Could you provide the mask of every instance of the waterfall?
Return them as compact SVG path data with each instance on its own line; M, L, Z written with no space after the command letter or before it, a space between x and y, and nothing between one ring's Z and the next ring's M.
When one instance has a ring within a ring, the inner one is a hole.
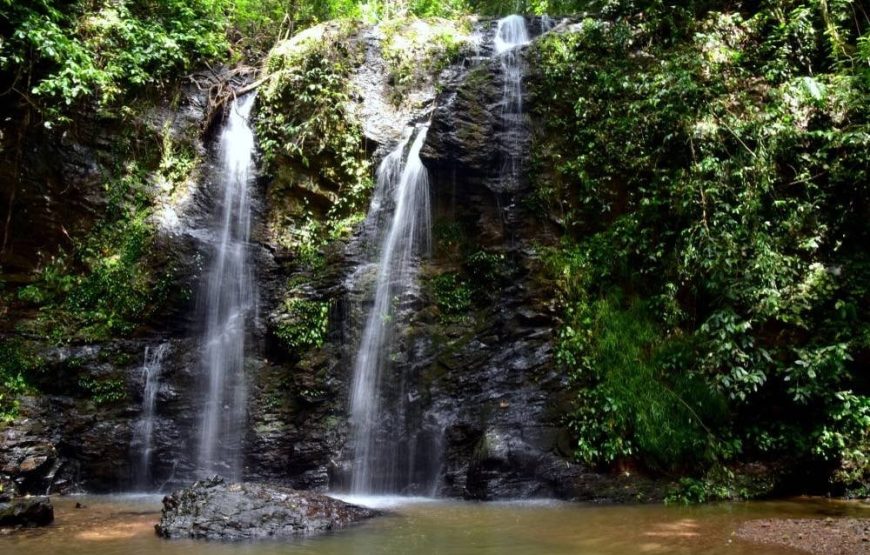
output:
M556 25L556 20L546 14L545 14L540 17L541 31L542 34L546 33L552 30Z
M146 347L142 369L143 390L142 409L141 415L135 428L131 445L134 451L138 451L138 457L134 459L134 484L137 490L146 491L151 487L151 456L155 418L155 410L156 398L160 385L160 376L163 360L171 345L167 342L159 345L153 349Z
M218 182L223 192L217 211L214 227L216 242L208 274L201 293L203 303L202 369L205 375L204 386L205 407L201 415L198 462L200 470L209 474L217 472L232 480L239 479L242 440L246 414L246 392L244 370L246 326L255 304L255 295L248 251L251 217L250 187L253 176L254 135L248 120L256 96L250 94L233 101L227 121L219 137L219 155Z
M524 136L523 93L522 88L523 68L520 53L520 47L529 43L530 39L524 17L517 15L510 15L498 21L494 43L494 51L500 62L503 80L502 104L501 102L503 126L502 149L503 162L501 177L503 181L515 183L519 177L521 155L524 144Z
M411 134L407 133L401 142L381 163L377 172L377 186L370 210L370 217L376 220L389 205L395 206L385 222L386 234L381 238L374 302L368 314L354 365L351 398L351 420L354 455L350 490L355 494L396 492L409 484L400 482L400 469L407 468L413 455L400 448L400 438L385 427L389 418L402 419L402 407L382 407L383 389L402 379L385 374L390 362L392 337L398 322L397 304L413 289L416 279L416 257L429 252L430 244L431 222L428 175L419 155L426 136L427 127L421 127L405 156ZM400 395L399 405L404 404L404 395ZM405 461L399 460L404 456L409 458ZM408 481L412 472L408 470Z

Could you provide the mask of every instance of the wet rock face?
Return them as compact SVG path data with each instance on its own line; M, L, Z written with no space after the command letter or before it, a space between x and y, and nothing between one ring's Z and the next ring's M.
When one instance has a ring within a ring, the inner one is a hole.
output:
M442 170L455 172L462 176L493 177L498 173L499 143L495 138L500 129L499 106L501 87L500 77L495 62L482 62L465 72L452 76L452 81L445 84L448 88L441 96L434 112L426 142L421 152L421 157L430 170Z
M215 478L197 482L192 486L165 497L163 501L164 506L160 522L155 528L158 535L170 539L186 538L229 541L265 539L282 539L316 535L339 529L379 515L377 511L353 505L319 494L254 483L227 484L220 478Z
M54 519L54 512L53 507L48 497L28 497L4 501L0 498L0 527L32 527L49 525Z
M502 186L499 175L503 165L502 71L499 61L489 58L491 38L481 45L481 56L470 56L441 74L441 86L421 156L429 172L433 207L433 254L423 265L418 288L400 303L396 319L404 323L394 340L387 384L381 395L382 407L404 406L402 411L385 410L384 445L397 445L400 460L409 461L403 493L487 500L532 497L624 500L637 498L632 480L596 475L571 462L571 437L561 421L572 400L566 397L566 381L553 360L554 331L558 324L552 283L544 269L539 247L558 244L557 231L525 202L531 191L525 182ZM376 235L365 223L341 250L334 249L319 276L304 275L311 298L331 299L330 330L326 343L314 353L271 353L273 365L262 370L252 396L248 468L252 477L292 483L295 487L348 488L353 447L348 443L348 391L361 328L371 304L372 280L367 280L366 250ZM432 281L448 272L471 289L471 301L461 314L444 314ZM476 254L497 265L488 269L474 264ZM494 31L494 22L482 24L480 32L489 37ZM370 87L365 94L382 94Z
M125 135L128 126L136 125L142 138L153 133L159 136L168 121L173 137L199 133L207 103L207 96L190 85L184 92L180 106L176 109L169 108L168 104L151 109L132 124L128 121L86 107L77 113L72 124L63 129L53 129L41 121L24 102L7 113L7 105L0 111L4 117L0 123L0 220L7 223L0 227L0 262L5 279L12 284L26 283L32 270L61 248L68 249L74 245L74 240L91 229L106 206L105 180L118 160L117 139Z
M42 424L34 421L24 421L17 427L10 427L0 432L0 484L4 485L2 491L14 495L18 493L43 493L47 491L51 481L50 477L57 470L58 456L54 445L45 438Z
M86 491L99 492L129 490L136 479L133 475L133 462L139 458L138 446L131 443L141 413L143 380L142 367L144 350L151 340L120 340L113 343L94 346L68 346L45 350L43 354L44 376L58 376L54 383L40 383L41 396L21 398L20 419L0 427L0 483L11 485L5 490L22 495ZM191 340L178 339L171 341L171 349L160 374L161 383L156 400L158 415L154 425L152 441L152 489L164 484L170 486L180 480L188 480L194 469L192 460L200 398L190 393L196 390L196 346ZM96 399L80 385L81 379L116 384L118 398L110 401Z

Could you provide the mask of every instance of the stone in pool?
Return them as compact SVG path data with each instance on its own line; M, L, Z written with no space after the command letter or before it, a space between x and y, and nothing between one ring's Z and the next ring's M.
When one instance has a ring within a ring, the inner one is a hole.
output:
M55 517L53 507L48 497L39 496L8 499L0 503L0 527L28 527L43 526L51 523Z
M167 538L187 538L228 541L295 538L326 533L381 514L377 511L343 502L324 495L257 483L228 484L221 478L215 477L208 480L198 481L191 486L164 497L161 520L155 527L158 535Z

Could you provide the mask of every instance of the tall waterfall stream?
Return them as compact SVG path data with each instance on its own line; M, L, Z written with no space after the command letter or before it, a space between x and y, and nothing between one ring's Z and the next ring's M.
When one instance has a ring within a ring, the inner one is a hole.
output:
M220 213L215 223L216 244L202 295L203 300L204 330L202 338L202 362L205 378L203 390L205 407L201 415L198 460L199 469L206 473L218 472L229 479L240 479L241 445L246 418L246 393L244 367L246 328L255 304L254 285L248 250L251 222L251 204L250 187L253 176L254 135L248 120L256 97L251 94L233 101L227 121L219 137L219 184L223 191L221 202L215 206Z
M406 394L390 396L397 406L385 407L385 388L404 383L404 377L391 374L390 365L395 336L404 324L399 307L415 283L419 260L430 248L431 222L428 177L419 155L426 137L426 127L419 127L412 142L413 133L407 133L391 153L383 159L377 173L377 185L369 215L370 220L386 211L385 229L378 253L374 301L369 310L354 364L350 403L352 443L354 451L350 490L352 494L431 493L437 489L439 449L438 441L417 431L396 429L405 419ZM504 149L505 163L500 175L503 180L514 182L518 179L520 138L523 132L522 83L522 62L518 49L530 41L524 17L514 15L499 20L494 38L494 54L500 62L504 82L502 104L505 134L502 140L513 143ZM430 460L416 460L419 455ZM392 419L393 428L387 426Z
M519 49L530 41L525 19L518 15L510 15L498 21L494 42L494 51L501 65L503 84L501 105L504 130L501 138L502 146L503 165L500 176L505 185L512 185L518 180L520 172L520 153L523 145L524 131L523 92L522 88L523 66Z
M372 211L377 212L388 206L395 206L388 217L377 263L378 271L373 304L369 310L353 369L353 381L350 406L354 451L351 490L354 494L396 492L409 483L409 476L400 476L401 470L412 466L402 459L397 437L384 433L385 414L382 407L381 390L389 367L392 339L396 327L403 324L397 318L397 306L414 282L418 257L427 253L430 247L431 222L428 175L418 155L426 137L426 127L419 127L406 155L406 148L411 138L410 132L381 163L377 173L377 188L372 204Z

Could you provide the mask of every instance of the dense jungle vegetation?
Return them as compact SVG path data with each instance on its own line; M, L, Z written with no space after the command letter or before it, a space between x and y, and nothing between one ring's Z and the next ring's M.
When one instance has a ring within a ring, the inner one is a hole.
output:
M556 347L557 362L569 378L576 403L565 419L576 437L576 459L603 469L640 467L656 474L683 479L675 498L700 501L770 492L778 484L753 474L750 463L762 462L818 491L870 495L870 250L870 8L858 0L687 1L637 0L495 2L491 0L121 0L0 0L0 89L6 118L20 107L32 123L48 130L73 126L84 105L118 118L137 109L140 96L173 89L183 75L208 64L258 64L275 41L324 20L343 18L375 22L397 17L495 16L510 12L575 16L577 32L551 34L529 47L531 107L535 130L530 173L534 193L528 203L561 229L561 246L541 249L555 281L562 318ZM2 293L38 309L41 319L28 330L61 341L131 333L138 318L166 294L144 260L153 234L145 173L158 172L173 187L189 179L198 161L190 146L167 137L155 152L120 167L106 186L111 200L105 220L67 252L47 262L31 285ZM40 362L15 339L0 343L0 420L15 414L14 396L28 389ZM322 343L322 330L313 339L288 331L288 341ZM132 139L118 146L122 158L137 150ZM335 179L360 179L357 165ZM340 129L342 117L327 124Z
M731 12L709 3L693 17L676 10L612 20L583 20L583 32L545 37L535 52L543 79L538 115L545 127L535 155L539 166L538 199L566 230L563 246L552 253L553 265L562 277L566 315L558 355L577 385L580 398L571 422L579 437L577 456L604 464L632 456L665 471L714 468L702 483L684 482L688 496L731 495L741 486L717 465L737 460L779 460L818 476L819 465L833 471L835 486L867 492L870 419L867 367L870 336L867 307L870 272L868 245L870 42L868 13L856 2L767 2ZM555 180L542 169L556 167Z

